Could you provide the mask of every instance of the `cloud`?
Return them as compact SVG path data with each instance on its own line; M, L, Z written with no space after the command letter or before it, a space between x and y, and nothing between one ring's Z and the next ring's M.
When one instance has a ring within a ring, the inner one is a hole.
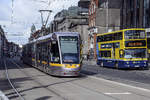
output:
M41 27L41 17L39 12L37 11L41 10L45 10L44 9L48 10L52 10L53 11L51 14L49 24L55 14L63 9L66 9L71 6L77 5L77 2L80 0L14 0L13 15L13 25L11 21L12 11L12 4L11 0L1 0L0 3L0 14L1 12L0 21L0 25L5 26L4 29L4 31L9 33L10 34L25 34L22 36L15 36L7 35L9 41L12 41L21 44L27 43L28 39L30 35L30 28L34 22L36 29L37 29ZM49 6L48 4L49 2L47 1L51 1L50 4Z

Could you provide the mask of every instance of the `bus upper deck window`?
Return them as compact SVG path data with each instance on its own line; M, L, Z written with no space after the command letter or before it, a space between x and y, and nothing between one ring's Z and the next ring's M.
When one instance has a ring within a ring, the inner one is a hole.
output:
M143 30L129 30L125 32L125 39L144 39L145 37L145 31Z

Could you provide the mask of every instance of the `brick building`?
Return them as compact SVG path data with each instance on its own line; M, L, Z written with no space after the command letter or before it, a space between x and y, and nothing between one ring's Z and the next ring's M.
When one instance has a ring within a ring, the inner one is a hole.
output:
M89 40L88 44L89 48L89 54L95 58L96 58L96 34L99 33L105 33L111 31L119 30L120 28L120 21L121 17L120 16L122 0L91 0L89 7L89 29L88 27L89 33L89 37L88 41Z

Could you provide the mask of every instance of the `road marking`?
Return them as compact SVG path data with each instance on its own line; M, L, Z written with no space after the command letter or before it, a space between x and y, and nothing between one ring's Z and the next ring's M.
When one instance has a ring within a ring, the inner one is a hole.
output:
M105 93L103 94L110 95L128 95L132 93L126 92L122 93Z
M4 93L0 91L0 100L9 100L5 95Z
M150 90L148 89L143 88L129 85L122 83L117 82L108 80L101 78L99 78L95 76L89 76L85 75L88 77L102 81L104 81L112 84L116 84L122 86L131 88L143 91L148 92L150 92ZM84 75L86 74L81 74Z

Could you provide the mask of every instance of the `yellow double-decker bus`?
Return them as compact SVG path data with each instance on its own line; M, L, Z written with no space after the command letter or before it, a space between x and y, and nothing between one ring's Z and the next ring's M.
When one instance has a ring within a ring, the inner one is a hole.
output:
M100 34L97 34L97 64L101 66L113 67L120 68L148 68L147 53L147 41L145 29L139 28L136 28L132 29L126 29L112 32Z

